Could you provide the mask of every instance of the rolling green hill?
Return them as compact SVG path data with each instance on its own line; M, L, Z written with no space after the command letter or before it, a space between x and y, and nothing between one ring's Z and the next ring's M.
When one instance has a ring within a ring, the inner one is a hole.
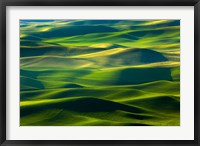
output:
M180 20L20 20L20 125L23 126L179 126L180 124Z

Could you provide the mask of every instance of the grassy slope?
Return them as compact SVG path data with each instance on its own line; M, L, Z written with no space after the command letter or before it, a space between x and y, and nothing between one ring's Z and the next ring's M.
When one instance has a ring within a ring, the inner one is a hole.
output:
M166 20L144 21L89 21L78 20L76 21L64 21L36 22L32 23L25 21L21 23L21 30L20 34L21 40L21 57L20 61L21 71L20 76L21 85L20 89L21 99L20 105L21 125L34 125L38 126L47 125L75 125L79 126L84 125L133 125L155 125L159 126L172 125L180 125L180 68L179 62L180 58L179 39L179 22Z

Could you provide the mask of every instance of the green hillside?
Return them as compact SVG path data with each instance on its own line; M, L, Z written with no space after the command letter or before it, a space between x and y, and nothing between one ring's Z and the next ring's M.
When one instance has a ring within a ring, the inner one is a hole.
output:
M180 124L180 20L20 20L20 125L23 126L179 126Z

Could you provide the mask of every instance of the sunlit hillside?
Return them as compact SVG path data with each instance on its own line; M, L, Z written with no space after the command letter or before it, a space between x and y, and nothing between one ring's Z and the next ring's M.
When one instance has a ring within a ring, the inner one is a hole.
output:
M180 126L180 24L179 20L20 20L20 125L24 126Z

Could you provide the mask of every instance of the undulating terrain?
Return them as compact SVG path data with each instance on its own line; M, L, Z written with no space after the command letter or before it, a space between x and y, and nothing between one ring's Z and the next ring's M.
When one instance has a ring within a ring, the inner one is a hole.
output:
M20 125L23 126L149 126L180 126L180 24L179 20L20 20Z

